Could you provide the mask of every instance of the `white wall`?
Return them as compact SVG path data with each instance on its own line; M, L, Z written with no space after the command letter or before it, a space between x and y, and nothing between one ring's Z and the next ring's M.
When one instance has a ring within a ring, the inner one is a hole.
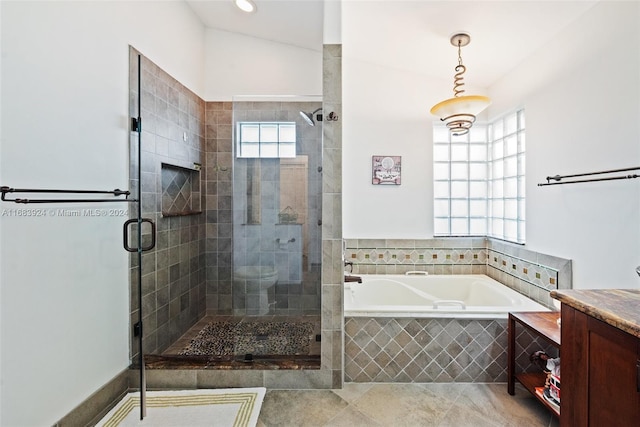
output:
M494 103L488 113L494 117L521 106L525 106L527 123L527 249L573 259L575 288L640 287L634 268L640 261L640 180L552 187L536 187L547 175L640 166L639 57L640 47L638 2L603 2L583 16L574 25L488 90ZM349 31L357 31L357 23L347 16L343 26L343 228L345 238L430 238L433 232L432 155L432 119L425 104L425 94L451 87L449 82L439 82L405 71L363 63L349 56L359 48L350 43ZM373 154L403 155L402 186L371 186L371 158Z
M536 186L547 176L570 174L640 166L640 2L604 2L595 7L546 46L490 89L492 98L500 101L491 107L491 112L496 114L512 105L525 105L527 125L527 247L533 250L573 259L574 288L640 288L640 281L633 269L640 264L640 179L544 187Z
M342 1L324 1L323 20L323 44L341 44L342 42L341 26L342 22Z
M129 169L128 88L130 43L194 91L202 93L204 29L187 5L177 2L2 2L2 104L0 150L0 183L15 188L128 189ZM1 383L0 425L15 426L51 425L129 365L129 292L128 255L122 247L121 232L125 217L65 217L55 211L56 205L19 205L2 202L0 219ZM94 208L126 208L124 204L64 205L65 209ZM41 209L45 217L10 216L18 209Z
M426 118L428 110L424 103L423 94L433 89L434 84L427 81L421 75L367 63L351 58L346 44L343 50L343 172L343 231L345 238L427 238L433 235L432 139L430 118ZM401 175L402 185L372 185L372 155L402 155Z
M209 101L231 101L235 95L322 95L322 52L225 31L211 29L207 29L205 39L205 88L203 98Z

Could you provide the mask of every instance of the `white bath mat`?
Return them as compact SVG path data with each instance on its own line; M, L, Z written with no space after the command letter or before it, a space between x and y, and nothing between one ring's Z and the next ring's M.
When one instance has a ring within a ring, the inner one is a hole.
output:
M265 394L266 388L212 389L185 390L179 391L150 391L146 393L146 417L140 421L140 400L139 392L128 393L96 426L100 427L121 427L138 426L169 427L211 427L255 427Z

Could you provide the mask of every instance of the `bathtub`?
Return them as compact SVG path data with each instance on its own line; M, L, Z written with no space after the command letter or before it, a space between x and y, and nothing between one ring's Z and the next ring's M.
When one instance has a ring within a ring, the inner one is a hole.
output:
M507 319L509 311L549 311L549 309L485 275L359 275L362 279L362 283L350 282L344 284L344 317L447 318L490 319Z
M550 310L485 275L361 275L362 283L344 283L344 331L345 353L344 376L346 382L507 382L507 319L509 311L548 311ZM528 351L529 346L547 351L548 344L534 337L527 347L517 346L516 359L518 366L530 366Z

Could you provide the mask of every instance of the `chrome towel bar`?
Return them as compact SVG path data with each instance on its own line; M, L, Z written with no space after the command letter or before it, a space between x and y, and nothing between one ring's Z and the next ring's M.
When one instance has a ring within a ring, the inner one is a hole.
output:
M630 168L626 168L584 173L579 174L547 176L546 179L547 183L537 183L538 186L558 185L589 182L604 181L639 178L640 175L634 174L611 176L588 179L575 180L562 182L563 179L569 178L573 178L596 175L608 174L632 171L640 170L640 167L634 167ZM552 180L557 182L551 182Z

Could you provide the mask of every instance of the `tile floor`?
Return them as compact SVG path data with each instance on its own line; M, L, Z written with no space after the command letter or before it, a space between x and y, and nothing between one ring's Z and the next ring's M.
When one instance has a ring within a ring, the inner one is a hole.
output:
M392 426L397 427L421 427L430 426L475 427L496 426L557 427L560 423L544 406L517 383L515 396L508 395L506 383L345 383L344 388L339 390L267 390L258 421L257 427L337 427L341 426L362 427ZM207 322L217 320L232 320L228 317L206 316L163 354L176 354ZM294 321L293 317L276 317L266 316L261 320L268 321L281 320ZM309 350L311 354L319 352L319 342Z
M525 390L517 384L515 396L508 395L506 383L424 383L420 384L346 383L342 390L268 390L263 403L257 427L303 427L374 426L415 427L434 426L473 427L496 426L557 427L560 423L546 408Z

